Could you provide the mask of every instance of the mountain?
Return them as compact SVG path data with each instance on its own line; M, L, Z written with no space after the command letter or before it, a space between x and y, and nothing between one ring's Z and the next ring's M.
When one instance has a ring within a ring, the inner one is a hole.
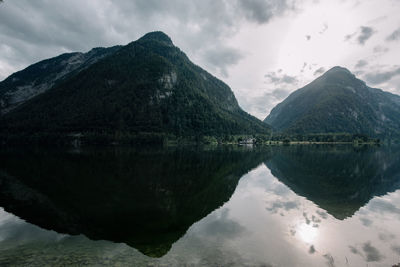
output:
M264 121L271 125L279 131L289 133L305 134L316 133L340 133L363 134L373 137L379 137L388 138L400 136L400 96L369 87L362 81L358 79L347 69L340 67L334 67L312 82L304 87L294 92L274 108Z
M49 59L44 60L30 66L23 70L13 74L0 83L0 115L8 112L32 98L44 92L53 87L58 83L65 79L69 74L83 70L103 58L113 53L120 48L120 45L108 48L95 48L86 53L82 53L78 52L74 53L68 53Z
M161 32L151 32L136 41L122 47L84 68L76 70L44 92L28 100L17 108L3 115L0 122L7 133L62 133L67 134L79 132L112 133L120 132L139 133L169 133L179 136L192 136L205 135L218 136L229 134L269 133L269 127L241 109L231 89L224 83L191 62L179 48L175 46L167 35ZM42 74L47 77L51 75L57 77L65 71L65 67L60 67L61 60L56 58L48 60L55 65L53 74ZM1 83L2 89L17 76L15 74ZM25 76L33 66L21 72L20 77ZM29 83L32 79L19 83L23 84ZM40 80L35 86L42 87ZM17 87L19 91L25 92L23 88Z

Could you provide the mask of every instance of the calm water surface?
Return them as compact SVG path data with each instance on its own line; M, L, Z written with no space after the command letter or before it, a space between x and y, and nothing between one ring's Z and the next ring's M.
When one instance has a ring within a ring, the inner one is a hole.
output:
M394 147L310 146L288 146L284 147L241 147L144 149L120 148L71 150L65 151L44 149L0 150L0 266L91 265L138 266L391 266L400 262L400 150Z

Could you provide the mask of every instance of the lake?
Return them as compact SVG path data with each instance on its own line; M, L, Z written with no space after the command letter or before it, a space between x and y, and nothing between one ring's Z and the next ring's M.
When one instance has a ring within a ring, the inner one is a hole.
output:
M349 146L343 145L299 146L250 146L137 148L27 149L1 149L0 154L0 266L34 266L57 265L88 266L342 266L391 266L400 262L400 151L397 147Z

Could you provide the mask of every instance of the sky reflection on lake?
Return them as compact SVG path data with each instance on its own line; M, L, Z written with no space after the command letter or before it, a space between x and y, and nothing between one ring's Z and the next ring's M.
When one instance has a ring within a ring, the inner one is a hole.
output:
M214 213L221 213L229 209L229 220L239 226L242 232L247 233L230 239L234 246L234 251L238 252L245 261L251 263L263 262L275 266L365 266L367 262L371 266L390 266L400 261L399 245L400 225L400 190L398 190L383 197L375 197L351 217L343 220L338 220L316 205L303 197L297 195L273 176L265 165L261 165L255 170L244 176L241 180L231 200L222 208ZM203 236L204 231L194 230L213 216L209 216L191 228L188 235L192 232L199 232L198 236Z
M348 208L341 206L339 210L346 210L346 216L339 216L337 207L333 205L339 199L330 199L331 210L326 210L305 197L297 194L287 185L274 176L267 165L276 164L273 153L267 159L242 177L229 201L192 225L182 237L174 243L168 252L160 258L153 258L144 255L136 249L122 243L115 243L108 241L93 241L82 235L73 236L42 229L0 209L0 265L14 264L67 263L78 265L134 264L138 266L152 264L156 266L184 265L217 266L390 266L400 262L400 190L396 190L397 182L390 192L379 197L375 196L364 205L358 207L352 202ZM370 183L360 185L360 190L369 187ZM395 182L399 175L394 171Z

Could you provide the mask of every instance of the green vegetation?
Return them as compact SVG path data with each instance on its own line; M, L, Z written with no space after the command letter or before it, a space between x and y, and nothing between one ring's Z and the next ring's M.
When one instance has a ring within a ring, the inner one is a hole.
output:
M344 143L365 144L367 143L372 144L380 144L380 139L375 138L371 138L366 135L360 134L338 133L321 133L319 134L297 134L287 135L289 134L274 135L268 142L282 142L287 144L292 143Z
M306 86L294 92L286 99L275 107L264 121L270 124L280 132L289 135L306 135L324 133L339 133L360 134L382 139L395 139L400 137L400 96L394 95L381 90L368 87L364 82L358 79L345 68L335 67L330 70L320 77Z
M27 84L34 84L36 89L53 84L47 91L29 99L23 104L0 116L0 144L26 144L30 143L73 144L183 144L199 143L210 144L283 144L306 143L379 143L379 140L395 139L400 137L400 97L377 89L369 88L346 69L335 67L308 85L296 91L273 109L263 123L240 108L232 91L227 85L191 62L179 48L175 47L168 36L160 32L152 32L127 45L108 48L96 48L85 54L73 53L42 61L12 75L0 84L0 103L10 105L9 92L17 90ZM84 59L80 66L57 78L68 69L66 62L78 56ZM276 129L274 135L268 123Z
M228 86L191 62L184 53L174 46L168 36L160 32L154 32L146 35L138 40L118 49L117 51L93 64L87 68L73 73L67 78L61 81L53 88L31 99L24 104L0 118L1 132L3 136L34 135L48 135L67 136L81 132L84 136L112 141L129 140L145 133L152 138L156 136L163 140L171 135L178 139L189 139L202 140L208 135L220 140L226 135L259 134L269 134L270 127L242 110L239 106L234 95Z
M77 52L73 53L66 53L53 58L47 59L31 65L21 71L16 72L0 83L0 115L13 109L39 94L57 86L60 83L69 77L87 68L101 59L112 54L118 50L121 46L116 46L108 48L94 48L86 53L81 53Z
M7 145L20 146L32 144L44 145L69 146L106 145L158 145L162 146L208 144L214 145L221 144L243 144L266 145L313 144L355 144L353 145L366 144L376 145L381 144L381 139L371 138L365 135L344 133L340 134L335 133L331 134L321 133L323 134L293 135L263 135L259 134L255 135L234 135L212 136L207 135L187 136L177 136L172 134L154 133L147 133L143 132L139 133L123 132L107 133L85 132L84 133L66 134L62 133L4 134L0 134L0 145Z

